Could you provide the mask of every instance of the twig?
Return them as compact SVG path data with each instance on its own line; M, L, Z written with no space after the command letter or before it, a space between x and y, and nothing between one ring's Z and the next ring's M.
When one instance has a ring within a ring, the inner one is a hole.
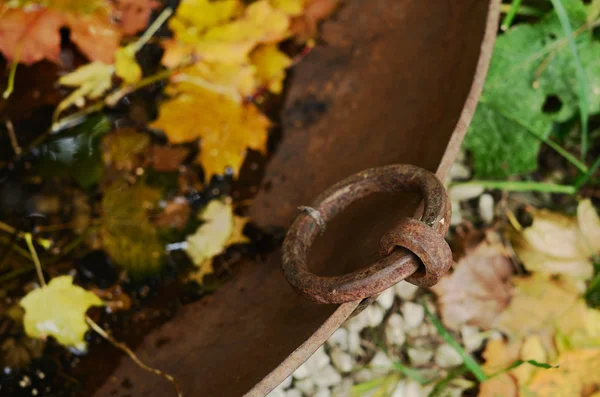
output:
M142 369L161 377L165 379L171 383L175 389L176 393L178 397L183 397L183 394L177 381L170 375L155 368L150 367L142 362L137 356L129 347L115 339L89 317L86 314L85 320L91 328L115 347L123 352L132 359L132 361Z
M8 80L6 89L3 93L3 99L8 99L14 90L14 86L16 74L17 69L20 57L22 46L20 42L17 47L17 50L13 59L12 60L9 72Z
M134 53L138 51L147 43L163 24L172 14L173 12L172 8L166 7L161 13L152 23L140 37L135 43L131 44Z
M513 0L507 13L501 25L501 30L506 31L510 26L511 25L514 18L517 14L521 5L522 1L523 0Z
M27 244L29 251L31 255L37 272L38 278L42 286L44 287L47 285L43 274L42 266L34 246L32 237L31 233L24 233L23 236Z
M8 133L11 144L14 151L17 156L19 156L22 152L22 150L18 143L13 123L9 120L6 120L5 123Z

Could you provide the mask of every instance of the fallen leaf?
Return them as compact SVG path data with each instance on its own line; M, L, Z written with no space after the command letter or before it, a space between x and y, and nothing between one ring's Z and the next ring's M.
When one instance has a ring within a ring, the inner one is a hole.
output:
M245 7L243 14L238 18L229 21L237 7L236 3L225 2L222 9L215 10L215 6L208 7L209 12L198 20L184 12L189 8L179 9L169 26L173 29L176 40L165 43L165 53L163 59L163 63L168 66L176 65L186 56L194 56L206 62L238 63L244 63L252 50L261 43L272 43L280 41L289 35L289 17L283 11L273 8L267 0L259 0ZM204 11L208 2L196 0L191 3Z
M487 380L481 383L478 395L480 397L518 397L518 386L516 378L509 373L503 372L519 359L519 344L509 344L501 339L493 339L488 342L482 355L485 361L482 367L485 373L491 377Z
M132 84L140 80L142 76L142 71L135 58L136 48L133 44L127 46L118 48L115 54L115 62L114 64L115 74L128 84Z
M190 152L190 150L184 147L174 147L155 145L152 148L152 166L156 171L163 172L169 172L178 170L182 162L186 159Z
M317 29L318 23L331 15L337 8L341 2L341 0L305 0L304 9L303 13L295 17L292 21L290 29L291 33L296 37L298 41L307 41L314 37L317 33Z
M600 221L589 199L579 203L577 217L571 217L546 210L538 210L533 213L533 224L520 234L514 234L512 239L515 251L528 271L564 275L577 279L589 279L593 273L592 256L600 251Z
M60 50L60 29L66 27L70 29L70 38L91 61L99 61L110 65L113 61L113 56L118 47L122 34L129 34L145 26L151 10L157 4L149 0L120 0L115 3L103 0L82 1L63 1L43 2L43 6L38 2L0 2L2 9L0 16L0 50L9 61L17 57L19 62L30 65L35 62L45 59L58 63ZM112 22L116 17L121 19L121 25Z
M263 152L265 148L269 123L268 119L251 103L241 105L228 98L199 87L195 88L190 86L183 92L162 104L159 111L159 118L150 126L163 130L171 143L177 144L196 140L200 137L200 153L197 160L204 168L206 180L210 180L211 176L225 173L228 167L232 170L233 175L237 176L249 148Z
M156 219L154 223L161 228L173 228L181 231L187 224L191 213L191 209L188 201L184 198L175 198L175 199L167 203L163 211Z
M24 324L26 335L35 338L45 338L52 335L60 343L65 346L72 347L80 351L86 351L86 345L84 336L88 329L88 325L85 321L85 313L92 306L103 306L102 300L94 294L78 286L73 285L73 276L60 276L52 279L46 286L33 290L21 299L21 306L25 309Z
M243 230L249 221L249 218L241 217L234 215L233 220L233 231L226 244L227 246L235 244L242 244L250 242L249 238L243 234Z
M304 10L304 6L305 0L270 0L270 4L275 8L280 10L291 16L297 16L301 14Z
M142 184L138 184L131 186L124 184L117 183L105 188L102 203L103 212L100 233L104 248L113 261L127 270L132 277L142 277L156 272L162 266L164 254L164 246L159 238L157 229L149 217L150 212L156 210L160 194L158 190Z
M286 70L291 64L291 59L278 49L277 45L271 44L258 47L251 55L251 61L256 67L257 77L261 85L265 86L270 91L276 94L280 94L283 87L283 81L285 78Z
M457 263L452 274L441 279L439 283L431 289L437 294L440 305L442 318L445 325L452 329L458 330L465 324L475 325L485 329L491 328L496 318L509 303L512 289L509 279L512 275L514 266L508 257L498 235L489 233L486 239L476 247L467 251L466 255Z
M112 87L112 78L114 71L114 66L97 61L82 66L70 73L59 78L59 84L69 87L75 88L75 90L59 103L55 111L55 118L65 110L72 106L83 107L87 100L99 98Z
M548 397L561 397L584 396L589 395L600 388L600 356L600 349L593 349L591 350L576 350L563 353L554 364L559 367L546 370L542 370L538 371L523 391L523 396Z
M544 274L535 274L528 277L513 278L515 289L514 295L508 307L497 319L495 324L498 329L508 335L509 339L520 340L531 334L546 332L553 333L557 331L567 335L578 329L585 329L584 318L580 315L587 309L575 284L568 280L555 280Z
M141 133L132 128L126 127L115 130L110 134L104 137L102 144L102 155L104 163L107 167L111 167L119 171L131 171L142 164L140 156L145 149L150 145L150 137L146 134Z
M185 250L196 266L201 267L215 256L221 254L224 250L233 232L233 211L230 204L226 204L218 200L212 200L199 215L199 219L205 223L199 226L195 233L186 238L186 246Z

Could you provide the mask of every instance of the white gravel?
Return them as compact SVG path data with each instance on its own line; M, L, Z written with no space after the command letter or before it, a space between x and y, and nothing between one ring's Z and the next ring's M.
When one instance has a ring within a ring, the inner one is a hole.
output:
M407 330L415 329L421 325L424 319L425 312L423 306L409 301L403 303L401 309L403 315L405 327L406 331Z

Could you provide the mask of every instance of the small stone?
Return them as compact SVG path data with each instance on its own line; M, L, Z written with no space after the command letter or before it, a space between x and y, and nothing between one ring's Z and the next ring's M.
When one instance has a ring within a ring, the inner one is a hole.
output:
M493 222L495 216L494 211L494 199L491 194L485 193L480 196L478 205L479 207L479 213L483 221L487 224L489 224Z
M352 377L355 383L362 383L367 382L375 378L376 375L370 370L366 368L364 368L357 371L352 374Z
M457 226L461 224L463 219L462 220L462 216L460 204L458 201L452 201L451 204L452 209L451 222L451 226Z
M342 379L341 375L335 370L333 366L329 365L325 367L320 369L312 375L314 380L315 384L321 388L326 388L338 384Z
M357 356L362 354L363 350L361 346L361 339L359 333L356 331L350 331L348 335L348 351L352 354Z
M329 389L325 388L318 390L317 393L312 397L331 397L331 392Z
M417 292L419 287L405 281L401 281L395 285L394 288L395 293L403 300L412 300L415 296Z
M300 390L303 394L308 396L313 395L316 389L314 382L311 378L307 378L295 382L294 387L296 389Z
M404 387L404 397L426 397L427 395L423 388L419 383L414 380L410 379L412 380L407 380Z
M370 368L375 372L380 373L385 373L389 372L389 369L393 367L393 363L391 359L384 353L382 351L378 351L372 359L369 364Z
M477 185L458 185L450 188L449 191L449 196L452 201L459 201L457 202L466 201L478 197L484 192L484 187Z
M368 319L367 310L370 306L354 317L353 317L344 324L350 333L355 332L359 332L368 326L369 321Z
M349 372L353 369L354 361L351 355L341 350L341 349L337 347L330 350L330 357L333 364L339 371L344 372Z
M456 162L451 166L451 168L449 172L450 177L454 180L463 180L470 179L472 174L470 169L462 163Z
M435 362L439 367L444 368L451 368L460 365L463 361L461 357L458 353L453 347L448 344L443 344L436 349L435 358Z
M410 330L419 327L422 323L425 315L423 306L412 302L405 302L402 306L402 313L404 319L405 329Z
M291 375L283 381L278 387L285 389L289 388L292 384L292 377Z
M267 393L267 397L286 397L286 393L281 389L279 388L277 388L273 390L268 394Z
M410 348L406 351L410 360L413 365L418 366L428 364L433 356L433 352L430 350L418 348Z
M366 314L368 321L368 325L371 327L376 327L381 324L385 315L383 309L377 305L373 305L368 306L364 311Z
M292 389L287 390L285 393L286 397L302 397L302 393L300 390L292 388Z
M297 379L303 379L318 372L329 364L330 360L328 355L326 354L323 346L321 346L315 353L294 372L293 377Z
M377 299L377 303L382 307L384 311L387 311L393 306L395 297L394 294L394 288L388 288L388 289L382 292Z
M348 331L344 328L340 327L330 336L327 342L329 346L334 347L338 347L346 352L349 348L349 340L348 342L349 336Z
M468 325L461 328L461 336L463 344L467 352L473 352L477 350L482 346L484 338L481 333L477 327L469 326Z
M342 380L342 382L334 387L331 392L332 396L333 397L347 397L351 395L351 391L353 384L353 382L351 378L347 377Z
M387 341L391 344L397 346L402 346L406 340L406 336L404 330L404 320L400 314L395 313L390 316L386 325L385 332Z

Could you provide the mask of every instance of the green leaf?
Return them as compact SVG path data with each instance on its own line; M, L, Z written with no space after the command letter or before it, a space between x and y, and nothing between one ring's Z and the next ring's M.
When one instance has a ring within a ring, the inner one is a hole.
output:
M116 183L105 189L102 205L103 212L102 219L102 225L100 231L104 248L111 258L119 265L128 270L129 274L135 278L139 278L154 274L160 269L164 258L164 246L160 239L156 226L152 223L149 216L151 211L156 209L161 193L156 189L140 184L129 186L124 183Z
M40 172L43 176L72 177L84 188L90 187L98 182L102 175L103 167L99 146L101 139L110 129L110 123L106 116L99 114L92 115L82 124L50 138L39 147L40 153Z
M51 335L60 343L66 346L75 348L80 351L86 351L84 336L88 329L88 325L85 321L85 313L92 306L102 306L103 302L97 295L73 284L73 276L60 276L52 279L48 285L31 291L19 302L25 311L24 322L25 331L31 338L44 338Z
M577 68L560 22L555 12L551 12L535 25L520 24L498 38L481 99L464 144L473 154L476 175L481 178L500 178L536 169L540 142L549 136L553 123L567 120L579 112L579 90L577 84ZM577 49L587 78L589 114L600 112L600 44L593 41L590 32L580 30L576 39ZM562 0L570 22L575 29L586 23L586 8L580 0ZM544 106L549 98L558 99L560 107L556 112L544 111Z

